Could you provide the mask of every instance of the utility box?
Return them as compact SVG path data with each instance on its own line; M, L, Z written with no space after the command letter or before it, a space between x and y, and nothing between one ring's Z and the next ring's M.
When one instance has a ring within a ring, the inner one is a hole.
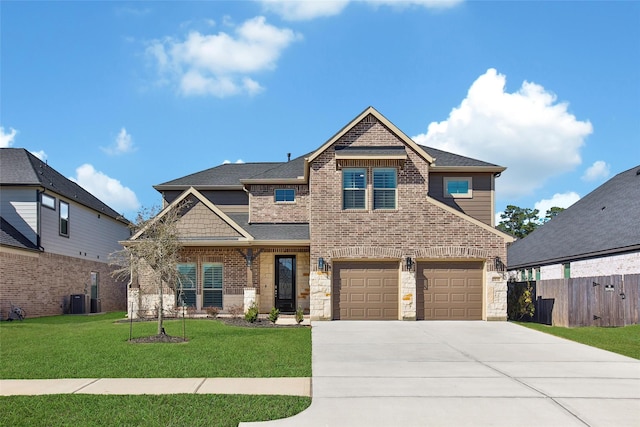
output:
M84 314L86 311L86 299L84 294L70 294L70 314Z

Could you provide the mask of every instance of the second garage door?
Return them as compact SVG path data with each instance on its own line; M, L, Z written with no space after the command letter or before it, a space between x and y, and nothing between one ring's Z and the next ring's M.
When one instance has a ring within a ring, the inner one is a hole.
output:
M482 320L483 262L467 261L464 262L419 262L416 269L417 287L417 313L418 319L431 320Z
M333 318L345 320L398 320L398 286L399 262L354 262L335 262L333 266Z

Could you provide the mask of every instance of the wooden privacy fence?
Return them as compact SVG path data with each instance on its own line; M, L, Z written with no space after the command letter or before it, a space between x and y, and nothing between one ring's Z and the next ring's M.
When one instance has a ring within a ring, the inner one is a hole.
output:
M601 326L605 327L622 326L640 323L638 307L640 302L640 274L633 274L565 279L545 280L530 283L534 286L535 314L533 321L556 326L572 327L581 326Z

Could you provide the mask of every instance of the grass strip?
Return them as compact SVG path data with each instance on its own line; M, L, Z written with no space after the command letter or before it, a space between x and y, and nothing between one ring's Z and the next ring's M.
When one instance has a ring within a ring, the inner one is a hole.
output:
M249 328L225 325L221 321L202 319L187 319L184 324L188 343L169 343L135 344L128 342L131 325L134 338L155 335L157 326L155 322L117 323L125 317L123 312L93 316L55 316L0 323L0 378L7 379L90 378L144 378L235 377L311 377L311 330L307 327L275 328ZM167 335L183 336L183 320L169 320L164 322Z
M195 427L204 426L237 426L239 422L264 421L290 417L306 409L312 403L309 397L283 396L213 395L180 394L176 395L95 395L69 394L67 395L21 396L0 397L0 426L19 426L26 425L34 427L81 426L187 426Z
M636 359L640 359L640 325L631 325L623 327L608 328L602 327L587 327L569 328L545 325L541 324L524 322L518 322L519 325L584 344L610 351Z

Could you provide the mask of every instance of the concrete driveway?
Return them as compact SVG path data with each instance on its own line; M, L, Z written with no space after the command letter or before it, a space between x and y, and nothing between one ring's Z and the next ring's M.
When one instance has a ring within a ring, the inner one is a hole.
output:
M255 426L503 426L640 426L640 361L555 337L506 322L364 322L335 321L312 323L313 363L312 404L307 410L291 418L263 423L241 423L242 427Z

